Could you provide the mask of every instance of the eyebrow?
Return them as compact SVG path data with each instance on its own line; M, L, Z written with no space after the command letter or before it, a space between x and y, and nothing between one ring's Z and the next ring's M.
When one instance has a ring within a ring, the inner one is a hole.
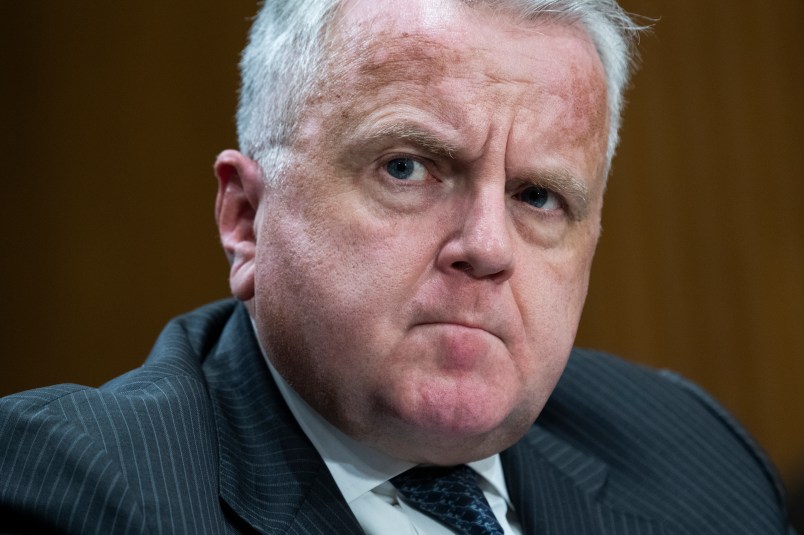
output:
M396 122L384 126L378 130L371 133L368 137L371 140L378 140L388 138L392 138L403 139L417 145L431 153L453 159L457 149L455 146L439 137L415 124L404 122Z

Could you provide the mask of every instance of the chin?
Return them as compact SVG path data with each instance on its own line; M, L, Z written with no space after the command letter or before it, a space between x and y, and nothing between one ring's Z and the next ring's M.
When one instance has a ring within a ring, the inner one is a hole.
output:
M515 443L530 427L541 409L540 405L514 403L510 391L494 395L487 389L464 389L459 396L453 392L429 391L414 401L398 406L392 413L397 425L392 437L381 446L394 456L417 463L448 464L460 464L484 458L499 452Z
M391 454L396 457L418 463L445 465L463 464L485 458L498 453L510 447L523 436L532 423L506 421L500 425L483 433L467 432L457 432L454 428L446 431L429 429L411 428L404 434L405 440L395 442Z

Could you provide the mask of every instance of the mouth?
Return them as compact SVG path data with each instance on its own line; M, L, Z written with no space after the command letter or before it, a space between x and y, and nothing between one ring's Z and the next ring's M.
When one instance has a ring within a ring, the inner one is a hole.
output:
M495 362L502 349L505 345L500 337L481 326L461 321L431 321L416 325L418 333L422 336L421 340L426 348L425 353L433 356L439 370L444 372L461 374L479 372L488 373L490 363Z
M466 329L468 331L481 331L491 335L502 341L503 340L497 333L483 325L463 321L453 320L448 320L446 321L430 321L419 323L418 326L442 326L446 328L462 329Z

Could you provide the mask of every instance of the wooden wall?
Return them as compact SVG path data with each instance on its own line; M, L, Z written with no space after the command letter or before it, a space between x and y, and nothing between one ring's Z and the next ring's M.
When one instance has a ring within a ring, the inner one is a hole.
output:
M790 482L804 475L804 186L804 3L800 0L772 0L762 3L727 0L622 0L626 9L656 18L653 33L641 41L643 64L630 95L621 149L615 163L604 211L604 227L578 343L605 348L650 365L673 368L704 386L734 412L767 449Z
M167 318L228 293L226 262L218 248L212 213L215 184L211 164L218 151L235 145L233 118L237 82L236 63L255 4L250 1L127 2L29 0L0 3L0 124L3 160L0 212L2 259L0 263L0 394L65 380L96 385L140 363ZM804 3L800 0L770 0L766 3L729 0L622 0L629 10L658 18L653 34L642 39L644 65L636 80L609 189L602 237L579 343L609 350L651 365L676 369L711 390L759 438L790 482L804 467L804 374L804 90Z

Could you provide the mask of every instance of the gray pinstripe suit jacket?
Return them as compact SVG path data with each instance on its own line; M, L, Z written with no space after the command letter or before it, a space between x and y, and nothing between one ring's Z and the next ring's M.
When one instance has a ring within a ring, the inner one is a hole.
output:
M69 384L26 392L0 400L0 532L136 533L232 533L345 534L361 532L322 461L285 406L263 361L243 306L225 300L176 319L165 328L145 365L97 389ZM527 534L775 534L787 532L782 497L774 475L761 452L727 414L698 389L673 375L651 371L600 353L575 351L553 396L529 434L501 455L512 500Z

